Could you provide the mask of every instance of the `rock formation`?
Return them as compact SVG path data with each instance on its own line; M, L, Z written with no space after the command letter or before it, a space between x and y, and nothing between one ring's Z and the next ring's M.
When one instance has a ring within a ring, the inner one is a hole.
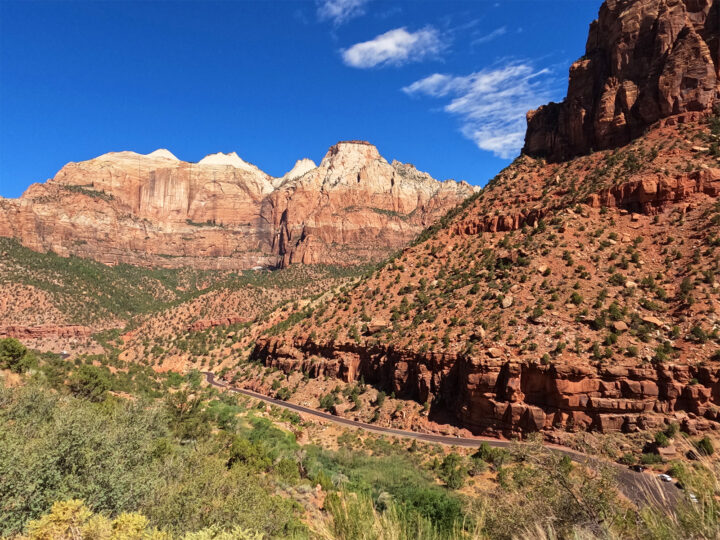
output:
M453 412L461 425L475 433L511 435L559 428L590 429L606 432L629 432L662 426L667 415L674 415L688 432L719 427L720 371L707 366L657 365L643 367L613 366L602 367L567 363L543 364L526 360L513 359L510 351L490 347L485 354L471 357L463 354L418 352L379 346L365 347L349 344L324 349L306 340L297 340L289 345L282 337L261 341L254 354L268 365L288 373L301 372L313 377L334 377L350 382L363 379L399 396L425 403L430 399ZM326 362L311 362L317 355L327 358Z
M524 153L559 160L596 150L621 146L638 136L658 120L680 114L696 118L710 110L720 97L720 4L712 0L608 0L601 7L598 19L591 24L584 56L570 67L567 96L562 103L551 103L529 113Z
M31 185L19 200L0 199L0 236L14 237L30 249L91 258L109 264L126 263L168 267L229 268L238 269L291 264L295 262L349 264L378 259L408 243L421 230L474 191L469 185L452 181L440 182L406 164L385 162L374 146L363 142L344 142L333 146L318 167L310 160L300 160L285 176L275 179L233 153L209 155L197 163L182 162L166 149L143 155L130 152L110 153L88 161L66 164L50 182Z
M376 146L360 141L348 141L332 146L318 167L294 178L290 178L268 198L265 215L272 218L271 225L277 235L272 246L274 252L282 256L282 264L303 263L307 264L334 261L357 261L378 259L377 247L386 252L388 248L399 249L425 228L473 191L467 184L451 182L437 183L428 174L417 171L413 166L393 161L391 165L379 154Z
M333 376L350 382L362 379L383 391L422 403L473 432L514 434L557 429L636 431L675 422L688 432L720 428L720 291L717 256L720 235L720 111L712 111L720 90L718 71L718 3L704 0L607 0L591 27L586 57L572 65L567 99L529 114L525 154L391 261L352 289L320 303L313 312L283 332L258 337L253 356L269 366L314 377Z
M53 325L29 326L14 325L8 326L0 326L0 338L11 337L23 340L34 339L40 339L50 337L60 337L83 338L89 337L92 333L92 329L86 326L78 325L67 325L63 326Z

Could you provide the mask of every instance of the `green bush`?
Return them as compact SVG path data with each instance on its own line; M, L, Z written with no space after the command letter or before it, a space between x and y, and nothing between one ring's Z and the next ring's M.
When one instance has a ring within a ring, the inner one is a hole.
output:
M450 489L459 489L463 486L467 475L467 471L461 457L455 453L449 453L444 459L440 468L440 477Z
M255 443L241 436L235 436L232 441L229 451L230 455L226 465L230 468L239 463L258 471L268 469L271 464L271 460L266 449L259 443Z
M9 369L14 372L19 373L25 372L32 367L36 366L37 362L34 354L30 351L16 339L11 338L0 339L0 368L5 369Z
M640 458L641 463L645 465L659 464L663 462L662 457L657 454L651 453L643 453Z
M69 387L71 391L75 396L95 402L99 402L106 399L108 390L110 390L111 386L109 378L102 369L92 365L83 365L74 373L69 382Z
M706 436L696 442L696 447L699 453L706 456L710 456L714 454L714 447L710 439Z
M177 533L218 526L224 529L239 526L258 531L269 537L291 537L298 525L293 502L274 496L254 466L269 466L270 460L255 446L248 455L235 446L235 455L241 454L248 461L227 466L232 453L217 441L202 441L191 445L183 444L174 436L171 426L175 421L164 407L142 402L107 400L101 406L84 399L60 395L40 386L16 389L0 389L0 448L0 535L13 535L21 532L29 521L49 512L54 502L70 498L84 500L89 507L102 514L115 516L123 512L141 512L153 526Z
M668 437L663 431L656 433L654 439L657 446L664 448L668 447L670 444L669 438Z
M386 394L382 391L378 391L376 396L375 405L380 408L382 407L384 403L386 398Z

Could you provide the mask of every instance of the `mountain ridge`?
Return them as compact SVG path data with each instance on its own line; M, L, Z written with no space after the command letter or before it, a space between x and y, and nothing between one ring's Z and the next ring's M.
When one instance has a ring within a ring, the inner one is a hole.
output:
M52 251L64 256L72 254L111 264L123 262L148 266L240 269L282 266L294 263L352 264L381 259L409 242L420 230L475 190L465 182L439 181L412 168L388 163L370 143L342 142L332 146L319 166L304 158L282 177L274 178L235 154L212 154L195 163L181 161L162 148L146 155L129 152L111 152L87 161L67 163L48 183L31 185L20 199L0 199L0 236L18 238L24 246L39 251Z

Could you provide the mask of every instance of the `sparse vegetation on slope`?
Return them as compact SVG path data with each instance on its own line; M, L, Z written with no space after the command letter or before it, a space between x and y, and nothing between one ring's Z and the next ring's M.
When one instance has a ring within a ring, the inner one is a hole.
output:
M463 426L475 431L525 432L557 428L634 431L664 424L663 412L678 412L683 430L692 433L720 420L712 395L720 336L714 327L720 303L720 289L715 278L720 264L716 251L720 235L717 198L720 170L711 152L693 148L713 137L714 118L655 130L627 146L551 165L522 155L483 190L422 235L416 243L362 281L344 289L301 318L295 312L275 326L283 332L261 339L253 357L281 370L366 379L384 391L432 405L431 411L450 410Z

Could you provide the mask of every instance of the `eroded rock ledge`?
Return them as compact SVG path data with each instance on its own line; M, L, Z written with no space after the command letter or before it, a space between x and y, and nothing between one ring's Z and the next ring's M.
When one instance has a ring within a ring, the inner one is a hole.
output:
M663 118L684 113L691 114L709 110L719 98L720 64L720 5L712 0L608 0L601 6L598 19L590 25L585 54L571 66L567 96L562 103L551 103L529 112L524 152L530 155L543 156L555 161L596 150L618 147L641 135L645 129Z
M671 205L681 203L698 194L706 195L714 198L720 196L720 168L709 168L673 177L644 174L642 178L604 189L591 195L583 202L594 208L604 207L624 209L645 214L654 215ZM484 215L464 220L454 224L450 230L456 235L470 235L518 230L524 226L535 226L541 218L563 208L559 206L548 205L542 208L534 208L510 214Z
M92 335L93 330L87 326L75 325L46 325L34 326L11 325L7 326L0 326L0 338L12 337L18 339L37 339L53 337L64 337L77 338L88 337Z
M607 432L655 428L674 418L687 433L720 428L720 369L701 366L658 364L645 367L630 367L594 365L576 365L566 362L543 364L536 362L512 360L510 351L491 348L471 357L463 354L420 352L377 345L370 346L352 343L317 344L309 340L297 340L290 344L279 338L258 341L252 357L285 372L301 371L312 377L331 376L350 382L360 378L400 397L423 403L431 399L432 408L438 407L455 415L459 424L477 434L520 434L562 428L590 429Z

